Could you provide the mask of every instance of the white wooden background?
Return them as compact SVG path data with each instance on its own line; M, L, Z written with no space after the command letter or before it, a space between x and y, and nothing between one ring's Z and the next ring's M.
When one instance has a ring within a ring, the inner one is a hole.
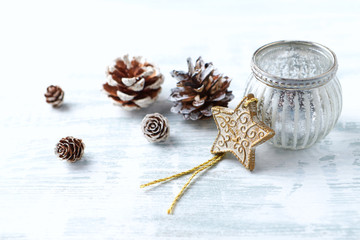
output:
M0 9L0 239L256 239L360 239L360 108L359 102L360 58L360 1L260 1L190 1L128 1L1 1ZM307 150L291 151L276 149L266 144L257 149L255 170L250 174L231 154L216 166L198 177L179 202L173 216L166 215L167 209L187 178L183 178L149 189L139 189L140 184L190 168L211 158L210 149L216 135L216 129L212 119L194 122L182 120L181 116L170 113L171 103L167 101L170 89L176 85L169 72L174 69L186 69L186 58L202 56L205 60L213 62L218 69L233 78L231 87L236 97L229 106L234 108L242 97L245 82L250 73L250 61L252 53L263 44L282 39L312 40L328 46L337 53L340 67L338 74L343 87L344 101L343 113L336 127L324 140ZM158 64L166 78L160 98L150 109L128 113L113 105L100 90L105 78L105 67L115 58L126 53L144 56ZM157 111L168 117L171 125L171 137L165 144L149 144L141 135L140 123L144 115ZM71 164L58 160L53 153L54 146L59 139L69 135L82 138L86 144L85 155L79 163ZM60 109L53 109L45 103L43 93L49 84L59 84L65 91L65 105Z

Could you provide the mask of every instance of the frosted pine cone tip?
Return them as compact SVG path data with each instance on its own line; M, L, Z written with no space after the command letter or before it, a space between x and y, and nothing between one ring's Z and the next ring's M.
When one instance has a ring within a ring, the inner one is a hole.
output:
M69 137L62 138L56 145L55 150L55 154L60 158L63 160L66 160L70 162L75 162L81 159L84 153L85 145L82 141L81 139L73 138L75 137L67 136Z
M205 63L200 56L196 61L194 66L190 58L187 59L188 71L177 71L175 70L171 72L172 77L178 80L176 87L171 90L170 100L174 103L173 107L171 108L171 112L183 114L184 119L196 120L212 116L211 109L214 106L220 106L227 107L229 102L234 98L232 92L227 90L230 84L231 80L230 78L219 73L214 67L211 62Z
M155 113L151 114L147 114L142 121L142 131L145 137L148 141L153 143L156 142L165 141L168 137L170 133L169 125L168 122L167 118L162 115L158 113Z
M59 86L51 85L47 88L47 92L44 95L46 99L46 102L50 104L54 107L59 107L62 105L64 97L64 92Z
M103 84L103 88L108 96L113 100L115 104L120 106L127 110L133 110L147 107L157 100L158 96L161 91L161 86L164 81L164 77L156 66L146 61L140 56L134 57L130 60L128 54L120 58L115 59L114 63L109 66L106 72L107 78L107 83Z

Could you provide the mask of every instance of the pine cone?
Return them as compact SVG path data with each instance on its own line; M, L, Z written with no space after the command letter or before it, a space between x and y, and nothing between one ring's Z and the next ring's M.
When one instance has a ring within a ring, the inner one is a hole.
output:
M228 102L232 100L234 96L233 96L232 92L227 90L232 80L228 77L218 73L211 62L209 63L205 63L200 56L196 61L195 67L192 63L191 58L187 58L188 68L188 72L180 71L175 71L171 72L171 75L178 80L177 87L171 90L170 100L174 102L174 105L171 109L172 112L182 114L185 119L197 120L206 117L212 116L211 109L214 106L221 106L228 107Z
M153 113L155 114L147 114L142 121L142 130L145 137L149 142L156 142L165 141L169 135L170 132L167 118L162 115L158 113Z
M63 102L64 96L64 91L58 86L51 85L47 88L47 92L43 95L46 97L46 102L50 104L54 107L60 107Z
M134 57L130 62L128 54L123 57L116 59L114 64L108 67L107 76L108 82L102 85L110 98L117 104L128 110L138 109L147 107L156 100L161 90L161 85L164 81L164 77L154 65L142 60L142 57Z
M62 138L56 145L55 150L55 154L60 158L64 160L66 160L70 162L75 162L81 159L81 158L84 153L85 144L83 143L81 139L74 138L74 137L69 136L65 138Z

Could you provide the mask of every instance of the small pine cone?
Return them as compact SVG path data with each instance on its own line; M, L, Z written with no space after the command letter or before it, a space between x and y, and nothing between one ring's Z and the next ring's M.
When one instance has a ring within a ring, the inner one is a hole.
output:
M161 90L161 85L164 81L164 77L155 66L142 59L142 57L133 57L130 62L129 57L130 56L126 55L122 58L119 58L115 60L114 64L109 66L106 73L108 82L102 85L103 87L109 97L113 100L115 104L119 105L127 110L131 110L145 108L154 102L155 102Z
M150 142L156 142L165 141L168 137L170 133L170 131L168 122L167 118L162 115L158 113L153 113L155 114L147 114L142 121L142 131L146 139Z
M212 116L211 109L214 106L222 106L227 107L229 102L234 98L232 91L227 90L232 80L228 77L218 73L211 62L209 63L205 63L200 56L196 61L195 67L192 63L191 58L187 58L188 68L188 72L180 71L175 71L171 72L171 75L178 80L177 87L171 90L170 100L175 103L171 109L172 112L182 114L185 119L197 120L203 118Z
M84 153L85 144L83 143L81 139L73 138L75 137L67 136L69 137L62 138L56 145L55 150L55 154L60 158L64 160L66 160L70 162L75 162L81 159L81 158Z
M46 102L50 104L54 107L60 107L63 102L64 96L64 91L58 86L51 85L47 88L47 92L43 95L46 97Z

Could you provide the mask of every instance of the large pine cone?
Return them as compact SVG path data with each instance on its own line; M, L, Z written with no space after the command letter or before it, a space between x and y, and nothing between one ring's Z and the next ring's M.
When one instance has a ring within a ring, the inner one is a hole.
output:
M128 54L123 57L116 59L114 64L108 67L107 76L108 82L102 85L110 98L117 104L128 110L138 109L147 107L156 100L161 90L161 85L164 81L164 77L154 65L142 60L142 57L134 57L130 62Z
M64 91L58 86L51 85L47 88L47 92L44 95L46 99L46 102L50 104L54 107L59 107L62 105L64 97Z
M234 98L232 92L227 90L232 80L228 77L218 73L211 62L209 63L205 63L200 56L196 61L195 67L192 63L191 58L187 58L188 68L188 72L180 71L175 71L171 72L171 75L178 80L177 87L171 90L170 100L174 102L174 105L171 109L172 112L182 114L185 119L197 120L206 117L212 116L211 109L214 106L222 106L227 107L229 102Z
M66 160L70 162L75 162L79 160L80 160L84 152L85 145L82 141L81 139L73 138L75 137L67 136L69 137L62 138L56 145L55 150L55 154L60 158L64 160Z

